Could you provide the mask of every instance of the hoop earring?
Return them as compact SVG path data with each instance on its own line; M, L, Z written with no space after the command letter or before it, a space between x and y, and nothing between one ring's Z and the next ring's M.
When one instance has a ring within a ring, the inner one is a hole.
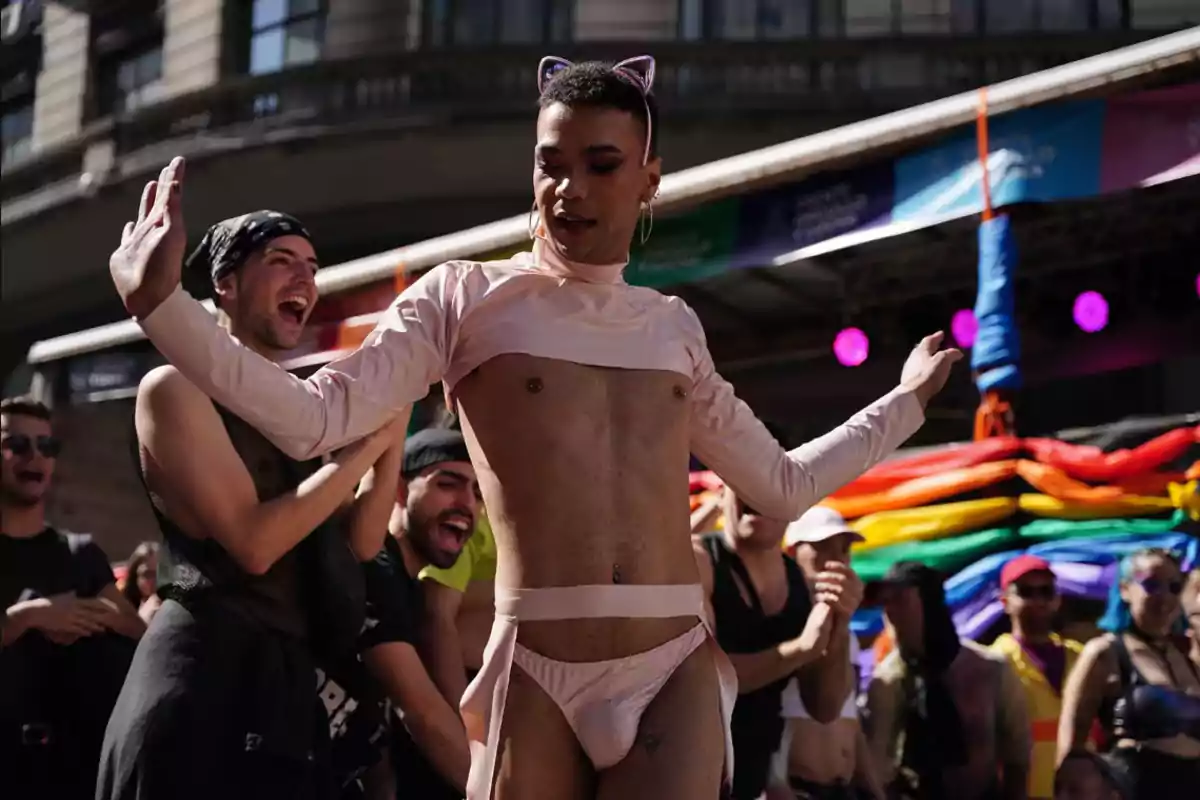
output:
M641 211L639 223L640 235L640 240L641 244L645 245L651 236L654 224L653 207L652 203L643 203L641 207Z
M528 225L528 234L530 239L533 240L537 238L538 217L536 200L533 203L529 216Z

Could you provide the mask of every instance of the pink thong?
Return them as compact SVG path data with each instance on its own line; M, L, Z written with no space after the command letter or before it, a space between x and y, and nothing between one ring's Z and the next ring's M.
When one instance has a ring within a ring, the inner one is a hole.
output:
M698 647L709 645L717 666L720 682L720 706L724 722L726 779L732 776L733 760L730 722L737 691L736 674L708 628L700 585L635 586L598 585L517 590L496 589L496 618L483 659L483 667L463 696L461 710L471 747L471 767L467 790L467 800L488 800L492 795L499 741L512 666L515 661L560 708L594 767L599 771L619 763L631 749L644 711L676 670ZM534 652L516 642L519 621L601 618L671 618L696 616L700 623L682 635L648 651L623 658L583 663L556 661Z

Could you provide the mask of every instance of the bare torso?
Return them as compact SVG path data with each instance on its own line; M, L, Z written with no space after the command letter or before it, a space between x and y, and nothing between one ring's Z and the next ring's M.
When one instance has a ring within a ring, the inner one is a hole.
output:
M455 395L497 543L497 586L520 588L606 584L691 584L698 580L691 550L688 508L689 419L688 382L684 376L668 371L610 369L518 354L507 354L489 360L457 384ZM603 619L528 623L521 626L519 639L536 652L564 661L594 661L646 651L696 625L695 619Z
M857 719L838 719L828 724L823 724L810 719L790 719L791 734L788 758L788 774L821 785L833 785L851 782L855 772L856 762L856 743L859 727Z

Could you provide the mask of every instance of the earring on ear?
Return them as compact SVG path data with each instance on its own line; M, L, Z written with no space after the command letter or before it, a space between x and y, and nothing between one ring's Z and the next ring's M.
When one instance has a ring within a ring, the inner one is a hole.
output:
M533 203L529 216L528 227L528 234L531 239L537 239L538 213L536 199Z
M652 233L654 221L652 202L643 202L641 205L641 211L639 223L641 244L645 245L650 237Z

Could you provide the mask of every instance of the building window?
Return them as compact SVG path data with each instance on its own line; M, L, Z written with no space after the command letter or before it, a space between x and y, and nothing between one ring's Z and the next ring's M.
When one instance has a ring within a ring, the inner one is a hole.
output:
M679 38L689 41L705 39L739 40L800 39L809 37L858 39L976 34L1066 33L1123 28L1123 4L1132 4L1135 18L1141 3L1143 27L1173 28L1195 23L1200 16L1200 4L1195 12L1182 13L1177 0L678 0Z
M276 72L286 68L314 62L320 58L325 30L325 9L322 0L253 0L249 57L249 73L256 75Z
M103 116L132 112L162 98L165 87L163 76L163 36L161 3L156 0L139 0L111 14L94 18L92 25L92 51L94 63L95 92L93 110L96 115Z
M1183 0L1127 0L1129 5L1130 25L1134 29L1153 30L1173 30L1200 24L1200 4Z
M424 8L424 43L429 46L465 46L495 44L529 44L570 41L573 37L573 20L574 0L426 0Z
M32 154L34 109L32 97L22 101L4 105L2 118L3 166L9 166Z
M116 58L104 60L99 69L99 110L101 115L120 114L134 111L160 99L163 91L162 44L154 44L137 51L126 53Z
M679 8L679 27L681 39L696 40L706 38L723 40L797 39L812 36L817 8L828 0L681 0Z

